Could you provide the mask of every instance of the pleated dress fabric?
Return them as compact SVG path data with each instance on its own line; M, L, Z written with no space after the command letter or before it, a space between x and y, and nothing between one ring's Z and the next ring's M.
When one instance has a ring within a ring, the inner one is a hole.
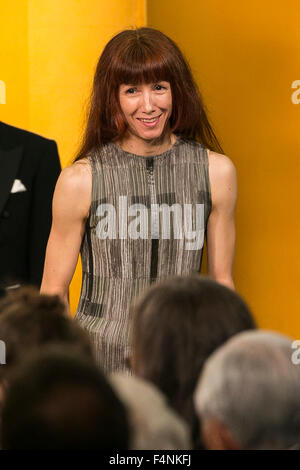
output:
M111 142L92 152L88 156L92 170L92 200L80 251L82 260L82 285L80 298L75 318L89 334L93 343L97 361L105 373L121 371L131 374L127 359L131 355L132 307L133 303L144 290L154 282L158 282L174 275L186 275L200 271L202 258L202 245L190 241L194 238L188 233L191 228L199 235L205 233L208 219L211 209L211 197L208 168L208 151L199 142L178 136L172 148L158 155L147 157L124 151L120 146ZM197 217L201 212L202 207L202 226L197 221ZM168 207L175 210L168 213ZM170 214L170 224L166 223ZM187 223L192 221L192 226Z

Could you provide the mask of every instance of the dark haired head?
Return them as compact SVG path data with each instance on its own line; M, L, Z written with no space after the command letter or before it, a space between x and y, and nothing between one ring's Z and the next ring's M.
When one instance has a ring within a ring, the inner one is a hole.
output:
M69 347L58 347L53 345L44 348L40 353L27 356L26 360L11 375L2 413L2 448L10 450L26 449L41 450L45 449L58 450L99 450L128 449L129 435L129 428L126 409L115 394L111 386L98 368L92 363L79 355L77 351Z
M221 284L199 275L193 275L185 277L178 276L152 286L138 299L133 309L134 320L133 333L133 367L137 375L151 381L166 394L174 408L185 418L193 430L194 443L198 441L198 422L195 414L192 395L205 361L212 352L234 335L242 331L255 328L255 322L247 305L237 293Z
M52 342L69 344L78 348L80 352L92 359L93 355L92 345L87 334L72 318L67 316L65 305L59 296L40 294L37 288L30 286L23 286L23 287L9 291L5 297L0 301L0 339L5 342L6 348L6 364L0 367L0 381L6 376L7 371L19 363L27 353L44 345Z
M128 126L120 106L119 97L119 88L121 84L128 84L155 83L161 81L168 81L171 87L172 95L172 113L170 119L170 131L183 137L196 139L207 148L223 152L222 149L214 133L207 117L201 95L192 75L191 70L184 56L175 42L163 33L155 29L146 27L136 29L125 30L113 37L106 45L98 61L95 74L86 131L80 150L75 161L85 157L94 148L98 148L110 141L122 140L127 130Z

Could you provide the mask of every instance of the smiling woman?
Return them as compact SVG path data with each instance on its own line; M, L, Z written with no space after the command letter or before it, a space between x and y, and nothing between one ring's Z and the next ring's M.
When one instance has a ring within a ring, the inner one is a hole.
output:
M85 159L89 152L95 147L100 148L108 142L123 143L125 148L131 142L136 153L143 155L160 153L175 142L175 134L181 134L188 138L195 139L202 143L204 147L217 151L223 151L208 120L200 92L193 78L189 65L175 42L158 30L143 27L135 30L125 30L113 37L106 45L99 59L96 69L86 131L81 147L75 160ZM158 128L146 134L136 136L130 123L140 124L139 129L147 129L136 118L148 118L157 116L162 113L163 119ZM136 145L142 145L140 154Z
M128 124L128 134L131 136L125 140L120 140L120 144L123 149L129 151L134 151L142 155L154 155L170 147L170 142L168 138L170 134L170 129L169 120L172 113L172 96L170 83L165 81L159 83L141 84L135 87L129 85L121 84L119 91L119 100L121 109ZM149 140L153 141L150 149L149 147ZM164 140L161 139L165 136Z
M234 166L227 156L214 152L222 150L207 118L201 96L187 62L175 42L160 31L150 28L121 31L107 43L99 59L96 69L86 130L81 147L72 166L64 169L58 181L53 201L53 223L47 249L42 287L42 292L57 293L67 300L68 287L74 273L79 251L82 259L83 279L80 299L75 318L89 333L94 343L97 360L106 372L122 370L131 373L128 359L131 354L131 304L142 291L151 284L177 274L185 275L200 271L202 258L202 239L207 228L208 272L213 278L233 287L232 270L235 234L234 229L234 210L236 198L236 180ZM178 233L187 233L188 243ZM127 203L119 205L120 200Z

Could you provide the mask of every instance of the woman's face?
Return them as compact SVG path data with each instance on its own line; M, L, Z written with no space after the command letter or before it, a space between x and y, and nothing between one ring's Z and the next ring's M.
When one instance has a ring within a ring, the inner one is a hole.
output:
M162 135L164 130L168 128L168 121L172 111L172 97L170 83L166 81L161 81L156 83L135 85L125 84L120 85L119 94L120 105L123 112L129 125L129 132L132 134L145 140L158 138Z

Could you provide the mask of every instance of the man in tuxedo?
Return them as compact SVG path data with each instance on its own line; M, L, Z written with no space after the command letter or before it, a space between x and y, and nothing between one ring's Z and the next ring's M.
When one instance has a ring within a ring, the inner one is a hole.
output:
M0 287L11 287L18 284L29 283L40 287L43 272L45 252L51 226L52 218L51 211L54 188L61 169L59 157L55 141L47 139L27 131L6 124L0 121Z

